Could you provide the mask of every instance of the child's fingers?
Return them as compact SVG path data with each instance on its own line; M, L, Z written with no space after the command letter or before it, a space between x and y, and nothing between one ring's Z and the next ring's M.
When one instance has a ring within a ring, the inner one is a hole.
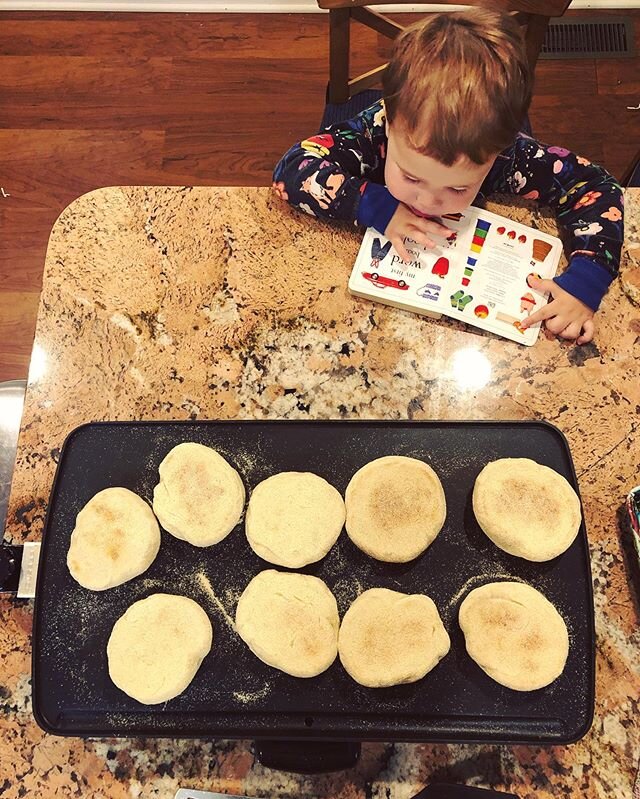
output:
M454 233L455 231L449 228L432 218L426 218L416 217L415 219L414 226L426 234L431 234L439 236L446 239Z
M447 239L456 232L454 230L440 223L431 220L431 232L444 238Z
M548 318L545 322L545 326L549 332L553 333L554 335L561 336L564 331L568 326L566 317L557 315L552 318Z
M555 303L548 303L537 311L525 319L520 323L522 328L527 328L539 322L541 322L556 315L556 309L552 307Z
M583 327L582 323L579 321L575 321L570 323L562 330L558 334L561 338L565 339L572 340L578 339L582 331Z
M552 292L557 285L553 280L547 279L541 279L533 276L529 276L527 280L528 285L533 289L541 293Z
M577 338L576 343L579 345L585 344L589 342L593 339L595 328L593 321L594 320L588 319L582 324L582 334Z
M408 235L416 241L429 249L432 249L436 247L436 243L425 233L419 228L410 229L410 230Z
M411 261L412 259L408 251L403 242L403 237L395 236L390 239L394 247L400 256L404 261Z

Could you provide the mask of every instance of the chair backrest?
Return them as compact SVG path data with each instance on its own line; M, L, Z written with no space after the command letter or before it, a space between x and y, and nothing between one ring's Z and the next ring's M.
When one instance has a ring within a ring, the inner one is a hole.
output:
M404 29L402 25L367 7L388 3L390 0L316 0L320 8L329 10L330 26L330 68L328 100L333 103L344 103L352 96L379 83L387 64L383 64L360 75L353 77L349 76L350 23L352 19L371 28L381 34L393 39ZM528 58L531 69L535 67L550 17L561 17L570 4L570 0L475 0L466 0L465 5L473 5L500 11L514 13L519 22L523 26ZM411 4L414 0L394 0L395 5ZM457 5L454 0L444 0L444 4Z

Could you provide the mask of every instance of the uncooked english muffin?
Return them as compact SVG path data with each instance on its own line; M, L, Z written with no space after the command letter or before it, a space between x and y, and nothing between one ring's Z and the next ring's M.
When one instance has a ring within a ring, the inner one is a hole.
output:
M183 596L158 593L131 605L115 624L108 641L107 650L109 675L117 687L142 704L158 704L178 696L188 687L198 670L203 659L211 651L213 636L212 625L205 611L194 601Z
M169 533L196 546L205 547L217 543L227 536L239 521L244 506L245 490L239 474L225 459L212 448L196 443L189 442L177 445L165 457L159 467L160 481L154 490L153 509L161 524Z
M326 555L338 538L345 521L345 507L340 493L324 479L312 473L296 472L282 472L267 479L258 484L251 495L246 514L245 528L248 540L255 553L268 562L291 568L298 568L317 561Z
M340 659L345 669L356 682L368 687L384 687L417 681L433 669L449 650L450 640L434 603L428 596L420 594L409 595L382 588L373 588L362 593L352 604L343 618L339 633L338 647Z
M494 582L472 590L460 605L459 622L465 637L467 651L473 660L496 682L517 691L532 691L546 686L558 678L564 669L569 652L569 639L565 622L551 602L541 593L529 585L518 582Z
M266 569L252 579L239 599L235 617L237 632L257 657L269 665L293 676L306 678L315 676L326 670L336 658L339 622L336 600L324 582L315 576Z
M371 556L379 560L389 562L407 562L417 557L432 543L442 528L446 515L446 503L442 484L433 469L421 460L402 456L387 456L369 462L355 473L348 486L345 494L346 514L346 530L354 544Z
M473 507L476 518L481 528L494 544L511 555L538 562L550 560L564 552L573 542L579 530L581 519L580 501L574 490L564 477L552 469L527 458L506 458L490 462L482 469L475 482L473 493Z
M96 591L102 591L122 584L144 572L154 560L160 547L161 535L157 521L149 505L135 493L123 487L110 487L95 494L82 509L77 516L67 556L67 565L72 576L83 587Z

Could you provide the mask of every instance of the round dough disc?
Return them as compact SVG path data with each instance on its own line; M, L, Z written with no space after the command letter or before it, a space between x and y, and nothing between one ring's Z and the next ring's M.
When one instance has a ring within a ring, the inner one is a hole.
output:
M527 458L506 458L490 462L482 469L475 482L473 493L473 507L476 518L481 528L494 544L511 555L538 562L550 560L563 552L572 544L579 530L581 519L580 501L577 495L565 478L554 470Z
M158 593L132 604L114 625L107 646L109 676L119 689L143 704L158 704L178 696L188 687L198 670L203 659L211 650L213 635L212 625L205 611L195 601L183 596Z
M346 515L346 530L354 544L371 556L379 560L389 562L407 562L417 557L432 543L443 526L446 515L446 503L442 484L433 469L422 461L404 456L387 456L369 462L354 474L345 493Z
M239 634L255 655L265 663L295 677L313 677L325 671L336 659L339 622L338 608L334 596L324 582L315 576L293 573L286 573L266 569L253 578L240 597L236 611L236 627Z
M227 536L239 521L244 506L245 490L239 474L227 461L212 448L197 443L189 442L177 445L168 453L159 466L160 481L154 490L153 509L163 527L171 534L196 546L203 547L217 543Z
M245 524L246 534L250 545L259 556L268 562L291 568L298 568L317 561L326 555L338 538L345 521L345 507L340 493L323 478L308 472L282 472L266 479L257 485L252 494L248 505Z
M420 594L410 595L382 588L373 588L362 593L352 604L343 618L339 633L339 653L341 661L346 670L355 681L367 687L383 687L414 682L425 676L449 652L450 640L434 603L428 596Z
M102 591L122 584L144 572L154 560L159 550L161 538L159 526L149 505L135 493L123 487L110 487L95 494L82 509L77 516L67 556L67 565L72 576L83 587L96 591Z
M516 582L494 582L472 590L460 605L459 622L465 637L467 651L474 661L495 681L516 691L532 691L550 684L562 673L568 656L569 640L565 622L551 602L541 593L527 584Z

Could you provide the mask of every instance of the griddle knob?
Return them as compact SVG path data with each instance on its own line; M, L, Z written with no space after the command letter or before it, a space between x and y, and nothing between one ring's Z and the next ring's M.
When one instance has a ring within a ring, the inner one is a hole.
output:
M282 771L306 774L320 773L338 771L350 768L356 765L360 756L361 746L359 742L286 740L267 740L263 739L254 741L254 749L256 756L263 766Z
M18 588L23 550L22 546L8 545L4 544L0 546L0 593L16 593Z
M18 599L28 598L34 598L41 545L41 542L26 542L21 545L0 544L0 594L15 594Z

